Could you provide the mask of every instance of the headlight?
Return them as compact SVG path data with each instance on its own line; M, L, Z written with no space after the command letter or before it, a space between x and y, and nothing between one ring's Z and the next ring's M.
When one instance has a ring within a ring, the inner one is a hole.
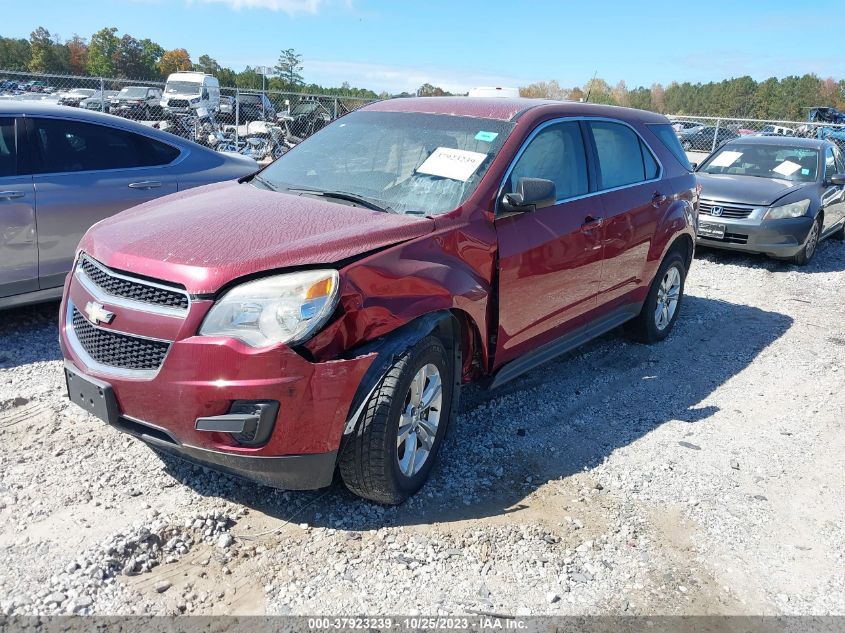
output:
M336 307L339 295L339 276L336 270L316 270L274 276L242 284L229 291L217 301L207 315L200 329L200 335L213 336L227 336L238 339L253 347L260 347L280 343L296 344L305 341L325 323Z
M809 207L810 203L810 199L805 199L800 201L776 207L773 207L769 209L765 217L767 219L773 219L796 218L805 215Z
M191 101L189 102L194 103L198 103L200 100L200 98L193 98L189 100Z

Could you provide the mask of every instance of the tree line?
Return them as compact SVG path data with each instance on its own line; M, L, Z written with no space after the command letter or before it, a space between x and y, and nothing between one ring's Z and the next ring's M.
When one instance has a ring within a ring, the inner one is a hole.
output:
M352 87L346 82L338 87L327 87L305 81L302 74L303 67L302 56L292 49L282 50L276 65L271 68L256 68L247 66L240 72L222 66L208 54L200 55L195 62L185 48L166 49L149 38L139 39L127 33L120 35L116 27L105 27L87 38L77 35L65 41L41 25L30 34L29 39L0 36L0 69L26 72L163 81L173 72L192 70L214 74L222 86L252 89L266 88L272 90L312 92L377 99L378 95L371 90Z
M525 97L578 100L629 107L676 115L718 116L728 118L751 118L775 120L806 120L809 108L816 106L833 106L845 111L845 80L822 79L814 74L806 74L802 76L772 77L760 82L748 76L707 83L673 82L665 86L657 82L648 87L640 86L630 90L623 80L611 87L604 79L594 78L582 87L562 88L557 81L539 82L520 87L520 94Z
M208 54L202 54L194 61L185 48L166 49L149 38L139 39L127 33L121 35L115 27L105 27L87 38L77 35L65 41L39 25L30 35L29 39L0 37L0 69L46 73L163 81L172 71L195 70L216 75L222 86L256 89L309 92L366 98L385 98L392 95L352 86L347 82L335 87L307 83L304 78L302 56L291 48L282 50L275 66L271 68L246 66L241 72L222 66ZM632 107L669 114L769 119L804 120L809 107L832 106L845 110L845 79L821 78L812 73L801 76L773 77L759 82L748 76L707 83L673 82L665 86L659 83L629 89L623 80L611 87L604 79L594 78L582 86L564 88L557 81L539 82L520 87L520 94L527 97L578 100ZM427 82L416 91L417 96L438 96L451 94ZM392 96L412 96L409 92Z

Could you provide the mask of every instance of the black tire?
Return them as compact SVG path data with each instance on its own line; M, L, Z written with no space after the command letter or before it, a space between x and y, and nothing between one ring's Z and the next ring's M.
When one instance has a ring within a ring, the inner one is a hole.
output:
M651 344L663 341L670 333L673 328L682 307L686 272L686 261L679 251L673 250L668 253L653 280L646 299L638 316L627 325L627 333L630 338L642 343ZM679 276L679 285L675 307L665 326L659 328L656 316L661 286L671 273L673 267Z
M799 252L788 261L799 266L805 266L810 263L817 252L821 234L822 226L822 220L821 215L817 215L806 239L804 244Z
M344 442L338 460L340 475L347 488L356 495L384 504L400 504L423 486L433 466L450 418L453 393L453 362L440 340L434 336L427 336L400 357L377 386L366 406L355 430ZM413 476L407 476L400 469L397 444L400 418L410 392L412 380L417 373L429 364L433 364L438 369L442 384L442 397L439 421L433 443L426 460Z

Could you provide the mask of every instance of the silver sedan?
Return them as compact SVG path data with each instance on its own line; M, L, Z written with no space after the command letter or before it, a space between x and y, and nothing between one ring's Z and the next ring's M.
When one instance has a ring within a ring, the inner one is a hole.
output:
M239 155L218 153L187 140L123 118L59 105L20 101L0 102L0 308L59 298L64 280L71 267L77 243L90 226L102 219L149 200L197 186L242 177L259 169L254 160Z

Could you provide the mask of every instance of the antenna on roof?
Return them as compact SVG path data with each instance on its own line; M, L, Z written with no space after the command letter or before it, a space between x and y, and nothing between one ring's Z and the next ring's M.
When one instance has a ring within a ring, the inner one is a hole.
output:
M585 102L589 102L590 94L595 80L597 75L597 69L594 73L593 77L590 82L588 91L584 100Z

